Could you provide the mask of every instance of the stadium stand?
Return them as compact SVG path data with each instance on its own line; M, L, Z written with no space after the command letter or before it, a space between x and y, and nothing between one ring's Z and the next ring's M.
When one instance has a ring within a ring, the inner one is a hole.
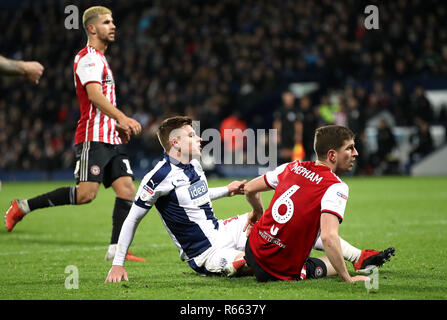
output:
M310 98L319 124L334 123L347 125L357 133L360 157L356 174L409 174L412 163L410 155L419 140L410 138L424 122L436 141L434 149L442 147L446 141L447 115L445 92L447 88L447 10L441 1L401 0L397 1L319 0L315 1L293 0L275 1L259 0L180 1L109 1L100 2L112 9L117 27L117 41L111 45L108 56L117 84L118 105L142 124L144 133L129 144L132 163L137 172L146 170L161 150L155 136L157 125L166 117L177 113L190 115L201 122L201 129L221 127L222 121L237 110L249 128L272 128L274 111L281 105L281 94L295 84L317 83L316 89L296 98ZM38 86L10 78L0 78L0 173L2 180L18 178L13 172L33 173L40 178L66 177L59 172L72 172L74 131L79 114L74 87L72 69L74 55L86 39L82 26L69 30L64 27L66 1L7 1L0 4L0 52L7 58L37 60L45 66L45 72ZM397 141L394 149L377 159L377 141L380 119L386 119ZM364 8L370 4L377 5L380 15L379 30L367 30L364 26ZM79 12L99 2L84 0L70 3L79 7ZM429 97L440 93L435 100Z

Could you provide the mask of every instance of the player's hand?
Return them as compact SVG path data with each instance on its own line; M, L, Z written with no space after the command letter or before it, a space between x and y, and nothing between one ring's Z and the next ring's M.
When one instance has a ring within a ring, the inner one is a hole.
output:
M255 224L249 221L248 220L243 229L243 232L246 232L246 237L248 238L254 225Z
M105 279L105 283L110 282L120 282L123 278L125 281L129 281L127 273L124 267L115 265L113 265L108 274L107 278Z
M246 237L248 237L254 225L259 218L262 214L262 212L258 213L257 213L253 211L248 214L247 221L243 229L243 232L246 232Z
M230 183L227 187L229 191L229 195L230 197L235 195L238 194L244 194L244 189L246 181L247 180L242 180L244 181L234 181Z
M128 117L125 117L118 122L124 127L130 129L131 133L137 135L140 133L141 133L142 128L140 123L137 121L133 119Z
M360 275L356 275L358 276L351 277L349 282L357 282L361 281L365 282L366 281L370 281L370 278L366 276Z
M131 131L129 128L125 127L118 123L117 123L115 127L118 132L119 136L124 144L127 144L130 140Z
M20 64L23 70L24 70L25 76L28 80L36 84L38 84L39 81L43 73L44 69L44 68L39 62L33 61L21 61Z

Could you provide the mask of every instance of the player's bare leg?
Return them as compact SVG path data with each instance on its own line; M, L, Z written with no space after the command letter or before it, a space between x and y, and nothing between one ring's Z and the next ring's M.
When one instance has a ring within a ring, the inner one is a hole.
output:
M321 260L322 260L326 266L327 272L326 276L333 276L337 275L337 272L330 262L328 257L326 256L322 257L317 258Z
M117 197L127 200L132 201L134 200L136 190L132 178L128 176L124 176L117 179L112 183L112 187Z
M84 181L85 182L80 182L76 188L77 192L76 198L77 200L76 204L84 204L88 203L92 201L96 198L99 188L100 184L98 182Z

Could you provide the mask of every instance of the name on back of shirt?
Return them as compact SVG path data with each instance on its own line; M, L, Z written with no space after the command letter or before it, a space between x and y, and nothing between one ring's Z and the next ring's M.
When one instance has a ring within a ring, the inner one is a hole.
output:
M292 166L291 171L306 178L312 182L319 184L323 179L323 177L321 177L316 173L302 166L297 163L295 163L293 167Z

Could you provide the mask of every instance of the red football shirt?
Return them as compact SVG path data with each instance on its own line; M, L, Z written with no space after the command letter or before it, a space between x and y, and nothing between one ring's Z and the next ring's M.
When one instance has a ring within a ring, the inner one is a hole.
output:
M267 172L264 176L265 181L275 192L268 208L252 229L249 239L250 246L257 262L264 270L280 279L291 280L299 278L303 266L310 253L319 234L321 213L326 212L336 215L341 222L343 218L349 191L348 186L341 180L326 166L318 165L310 161L302 162L297 161L281 165L273 171Z
M118 135L118 133L115 129L116 121L104 114L92 104L88 97L85 87L88 83L96 82L102 86L102 92L107 99L116 107L115 83L112 72L104 55L91 46L88 45L76 55L73 66L76 91L80 109L81 116L76 129L75 138L75 145L87 141L96 141L111 144L121 144L122 142Z

